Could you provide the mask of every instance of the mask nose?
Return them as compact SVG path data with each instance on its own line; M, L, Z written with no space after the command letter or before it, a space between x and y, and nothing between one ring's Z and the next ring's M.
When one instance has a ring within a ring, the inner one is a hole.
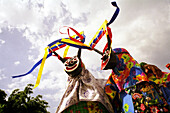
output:
M65 62L65 66L69 66L69 64L73 64L74 63L73 59L69 59Z

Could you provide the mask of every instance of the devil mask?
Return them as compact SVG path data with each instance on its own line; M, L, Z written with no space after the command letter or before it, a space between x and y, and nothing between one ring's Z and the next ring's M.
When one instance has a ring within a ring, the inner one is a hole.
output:
M113 69L116 65L116 56L112 50L111 48L109 49L107 49L105 50L103 55L101 59L102 59L101 68L102 70Z
M81 49L79 49L77 56L71 57L66 59L65 63L64 61L65 71L69 76L74 77L78 75L79 75L82 70L83 65L82 67L83 64L82 64L80 56L81 56Z
M103 51L103 54L101 60L102 58L101 68L102 70L113 69L114 69L114 68L116 65L117 61L116 60L116 56L114 52L113 52L111 47L112 39L112 35L111 30L108 26L107 28L108 32L107 37L107 41L108 41Z
M80 60L77 56L73 56L75 57L72 57L68 59L64 62L65 70L65 71L69 76L74 77L78 75L79 75L82 70L81 62L81 58Z

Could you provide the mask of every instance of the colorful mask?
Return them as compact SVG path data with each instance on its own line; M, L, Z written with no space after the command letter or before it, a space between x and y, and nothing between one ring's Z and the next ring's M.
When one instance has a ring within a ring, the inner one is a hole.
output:
M66 60L64 63L66 73L70 76L73 77L77 76L82 70L81 64L81 60L76 56L72 57Z
M116 57L111 48L109 49L111 50L107 49L105 50L103 55L102 58L101 68L102 70L113 69L116 65Z
M82 70L83 65L81 64L83 64L80 57L81 57L81 49L79 49L77 55L73 57L67 57L63 58L65 59L65 62L63 63L65 67L65 69L64 69L67 74L72 77L74 77L78 75L79 75Z

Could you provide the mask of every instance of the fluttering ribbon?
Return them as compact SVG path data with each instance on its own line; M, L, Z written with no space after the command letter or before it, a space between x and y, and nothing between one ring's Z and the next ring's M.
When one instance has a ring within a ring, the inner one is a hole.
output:
M16 78L28 75L29 74L32 72L33 72L34 69L42 63L43 58L39 60L27 73L15 76L12 76L12 78ZM47 55L46 59L50 57L51 55L52 57L52 53L51 53Z
M102 37L106 34L107 38L111 38L109 35L112 33L108 32L108 29L111 29L107 27L109 26L109 25L114 22L114 21L118 15L120 10L116 3L117 2L113 2L111 3L115 8L116 6L116 10L113 15L109 22L106 20L105 20L99 29L91 40L89 44L92 49L93 49Z
M60 39L56 40L51 43L45 48L45 52L44 57L35 64L27 73L15 76L12 76L12 78L16 78L28 75L29 74L32 72L33 72L33 71L36 67L40 65L40 68L38 74L36 83L34 87L35 88L39 85L43 69L46 59L50 57L51 55L52 57L52 52L56 51L57 50L66 46L66 43L62 43L63 40L67 40L72 41L70 40L76 38L77 38L76 40L80 37L76 36L73 36L73 37L69 36L69 38L65 38ZM83 39L81 39L83 42L85 39L84 40L85 36L82 31L81 33L79 33L82 37L83 35ZM54 54L58 57L59 60L61 60L60 57L61 58L58 54ZM81 41L79 42L83 43ZM49 48L49 52L48 50ZM71 37L71 39L70 38Z
M37 87L39 85L42 73L45 62L48 54L48 49L47 51L48 48L46 46L45 51L45 53L43 59L42 60L42 64L41 62L40 68L38 74L37 80L35 85L33 89Z
M70 46L68 45L65 49L63 56L63 58L66 57Z
M112 33L110 28L108 26L107 29L107 33L106 31L107 38L107 42L103 50L103 52L107 49L111 49L112 43Z
M108 24L107 22L107 26L108 26L112 23L113 23L115 19L116 19L118 15L120 10L119 7L118 7L116 2L111 2L111 3L115 8L116 6L116 10L113 15L110 21L109 22Z
M85 40L85 35L83 33L85 32L78 33L77 31L73 31L78 35L70 36L69 32L68 30L69 38L62 38L61 40L57 40L60 41L56 43L60 43L65 41L63 40L68 40L69 44L70 42L73 43L72 40L74 40L79 41L78 39L80 38L80 43L82 43L82 45ZM36 83L34 87L35 88L39 85L42 73L42 72L44 65L48 52L47 51L47 47L45 50L45 53L41 64L37 79ZM60 60L63 62L65 61L61 60L62 58L55 52L50 48L50 45L53 46L57 44L52 44L54 45L50 44L49 43L48 48L49 48L51 52L55 53L55 54L58 58ZM66 57L69 47L68 45L64 53L65 58ZM72 30L74 30L73 27Z
M85 44L84 45L85 39L85 35L83 34L84 32L81 34L81 31L80 33L78 32L74 29L70 27L69 26L67 30L68 32L69 38L62 38L60 41L61 43L66 44L70 46L71 46L82 49L91 49L89 50L93 49L89 46ZM71 30L76 34L78 38L74 38L73 36L70 36L69 30Z
M119 12L119 8L116 3L117 2L112 2L112 5L116 7L118 7L117 8L111 19L108 24L107 20L104 21L104 22L95 35L90 42L89 45L84 44L85 39L85 35L82 33L77 32L76 30L70 27L69 26L67 30L68 32L69 38L65 38L59 39L55 41L54 41L48 45L45 49L45 53L43 58L36 63L27 73L21 75L13 76L12 77L12 78L16 78L28 75L29 74L39 65L41 64L37 79L36 83L34 87L34 88L38 86L39 85L42 73L45 62L45 60L51 56L53 52L68 45L69 46L73 46L73 47L85 49L94 50L100 54L102 54L103 53L99 51L94 48L95 46L99 41L105 34L108 36L109 36L108 27L116 18ZM77 35L76 38L74 36L70 36L69 29L73 31ZM66 57L69 47L67 47L65 50L65 51L63 56ZM59 61L61 57L57 54L54 54L58 57Z
M28 75L29 74L34 71L34 69L42 63L43 59L43 58L39 60L27 73L15 76L12 76L12 78L16 78ZM60 40L62 39L59 39L53 42L48 45L50 48L52 45L52 47L53 51L58 50L60 48L62 48L66 46L66 44L62 44L62 43L56 46L53 46L54 45L57 43L62 42ZM52 53L50 50L49 53L46 58L46 59L50 57L51 55L52 57Z
M76 40L76 42L74 39L74 41L70 39L62 39L61 42L74 47L82 49L90 49L91 51L91 47L85 44L80 41Z
M61 39L59 39L52 42L53 43L48 44L48 48L49 47L54 51L55 51L66 46L66 44L62 43L61 44ZM51 53L50 49L49 52L50 53Z
M93 50L102 55L103 53L96 49L91 47L88 45L84 44L84 41L85 37L82 41L82 36L79 34L81 33L79 33L74 29L70 27L68 28L72 30L76 33L76 35L81 38L79 40L75 38L70 37L69 32L68 30L68 32L69 38L62 39L60 40L61 42L70 46L76 47L77 48L84 49Z
M101 25L99 29L91 40L89 44L92 49L93 49L103 36L105 35L106 31L106 26L108 22L106 21L108 20L105 20L102 25Z
M70 38L76 39L82 42L83 44L85 41L85 36L83 31L79 33L75 30L76 31L76 35L71 36L69 34L69 37L72 37ZM64 59L67 55L67 53L70 46L68 44L67 47L65 49L63 57ZM68 32L69 33L69 29Z

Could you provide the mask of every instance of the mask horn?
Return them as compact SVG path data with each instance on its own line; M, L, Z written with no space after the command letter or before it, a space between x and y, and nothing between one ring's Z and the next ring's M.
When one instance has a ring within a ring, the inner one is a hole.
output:
M104 54L100 51L94 48L93 49L93 50L101 55L102 55Z
M107 35L108 47L109 51L111 47L111 41L109 35Z
M111 41L112 35L111 30L108 26L107 28L108 32L107 36L108 46L109 51L111 47Z
M64 59L58 54L49 47L50 51L55 54L62 63L63 63L67 60Z
M80 60L81 54L81 49L79 48L77 55L77 56Z
M111 30L108 26L107 28L108 32L107 36L108 46L109 51L111 47L111 41L112 35ZM93 50L101 55L103 55L103 52L100 51L94 48L91 50Z

